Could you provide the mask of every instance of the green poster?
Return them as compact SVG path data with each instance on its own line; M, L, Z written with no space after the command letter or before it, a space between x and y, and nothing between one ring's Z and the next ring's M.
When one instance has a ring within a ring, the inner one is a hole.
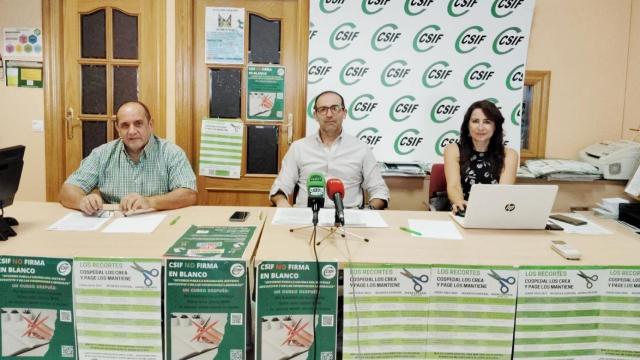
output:
M288 262L264 262L259 265L257 274L256 337L256 360L297 359L334 360L336 355L337 284L337 262ZM316 294L318 299L315 307Z
M606 271L603 267L593 266L521 266L519 272L518 297L513 359L551 358L556 359L602 359L598 354L600 345L598 336L600 332L599 327L601 302L600 293L605 283Z
M245 261L233 260L168 259L166 263L165 302L166 355L168 359L229 359L240 360L246 357L245 350L247 282L247 271Z
M600 359L640 359L640 266L612 266L604 271L602 280L603 284L600 299L600 318L599 325Z
M161 296L162 282L161 272L162 264L161 259L129 258L74 258L74 293L78 349L78 354L80 359L103 360L121 359L134 360L162 360L162 324Z
M450 265L432 265L429 286L428 349L427 359L511 360L512 349L518 278L518 270L511 266L490 266Z
M30 257L0 256L0 359L27 358L60 359L76 357L76 347L74 330L72 284L72 259Z
M248 70L247 90L248 94L247 107L247 119L252 120L281 121L284 119L284 90L285 68L280 66L248 66Z
M428 329L429 281L431 277L430 265L400 264L351 264L344 269L343 336L343 360L360 359L427 359L427 333Z
M164 255L168 257L174 256L187 257L192 257L241 258L245 250L255 231L255 226L234 227L226 226L198 226L192 225L176 242Z

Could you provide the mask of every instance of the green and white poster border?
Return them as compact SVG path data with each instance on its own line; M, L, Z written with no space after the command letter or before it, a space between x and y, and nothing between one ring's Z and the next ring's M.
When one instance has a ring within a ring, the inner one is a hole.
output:
M256 288L256 328L255 344L257 360L296 359L331 360L336 358L338 274L338 262L318 262L266 261L257 265ZM314 303L317 293L318 301L314 320Z
M272 65L251 65L247 67L247 119L254 121L284 121L285 96L285 67Z
M77 352L73 310L73 260L69 258L53 258L22 256L0 256L0 359L39 359L37 358L58 359L76 358Z
M246 358L247 304L247 267L245 261L237 259L232 260L210 259L174 259L170 258L166 260L165 293L165 342L167 359L205 358L210 359L235 359L240 360Z
M244 139L244 124L238 120L224 120L218 119L206 118L202 120L201 129L200 151L199 164L199 175L204 176L230 178L239 179L241 174L242 156L242 151Z
M78 354L81 359L109 360L116 358L135 360L162 360L162 313L161 309L162 263L161 259L145 258L75 258L74 263L74 300L78 349Z

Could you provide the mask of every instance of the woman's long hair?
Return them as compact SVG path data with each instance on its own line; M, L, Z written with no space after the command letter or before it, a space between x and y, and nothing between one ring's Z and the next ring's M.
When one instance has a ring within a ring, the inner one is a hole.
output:
M472 112L476 109L481 109L486 117L494 122L495 130L490 140L488 148L485 155L491 166L491 172L495 179L499 179L501 173L504 166L505 149L503 144L504 136L503 128L504 118L495 104L487 100L481 100L473 103L466 111L463 122L461 126L459 143L460 149L460 158L461 172L469 166L470 158L472 155L474 148L472 139L470 135L469 124Z

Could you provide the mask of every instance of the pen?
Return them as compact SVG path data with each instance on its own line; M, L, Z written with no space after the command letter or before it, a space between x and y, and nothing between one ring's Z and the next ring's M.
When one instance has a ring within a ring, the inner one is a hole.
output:
M422 236L422 233L419 232L410 228L406 227L400 227L401 230L418 236Z
M179 216L177 216L171 221L169 225L173 225L177 223L177 221L181 218L180 214Z

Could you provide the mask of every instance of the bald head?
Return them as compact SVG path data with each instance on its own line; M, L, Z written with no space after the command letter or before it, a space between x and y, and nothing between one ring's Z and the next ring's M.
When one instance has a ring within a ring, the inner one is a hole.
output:
M120 106L116 115L116 126L118 133L124 144L126 149L130 155L138 155L146 145L153 133L153 123L147 107L143 103L135 101L136 102L128 102Z

